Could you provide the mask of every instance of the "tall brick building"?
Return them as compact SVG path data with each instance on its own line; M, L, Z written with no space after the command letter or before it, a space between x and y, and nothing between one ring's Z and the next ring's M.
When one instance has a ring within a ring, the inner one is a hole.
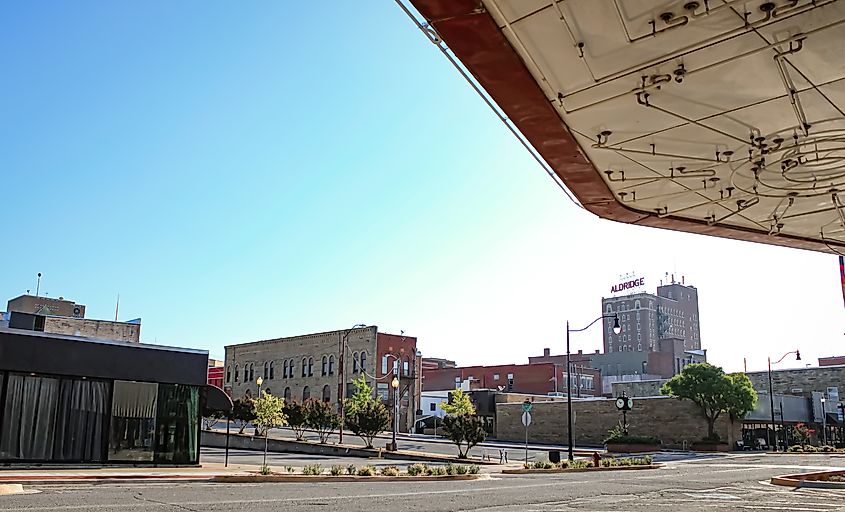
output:
M339 403L341 385L347 398L354 392L353 381L363 375L373 387L376 395L392 405L394 397L390 383L393 376L394 362L398 361L400 381L400 421L404 431L409 429L414 418L413 412L419 408L421 387L421 357L417 349L417 338L409 336L380 333L375 325L350 330L346 339L347 351L342 355L340 351L341 342L347 330L341 330L272 339L226 346L224 389L234 398L257 395L257 377L262 376L262 389L278 396L299 401L313 398ZM341 373L341 355L344 369Z

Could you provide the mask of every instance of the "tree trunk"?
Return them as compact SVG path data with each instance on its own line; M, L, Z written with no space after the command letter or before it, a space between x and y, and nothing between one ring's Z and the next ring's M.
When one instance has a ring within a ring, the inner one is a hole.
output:
M708 438L714 439L715 435L715 424L716 418L714 417L712 418L708 417Z

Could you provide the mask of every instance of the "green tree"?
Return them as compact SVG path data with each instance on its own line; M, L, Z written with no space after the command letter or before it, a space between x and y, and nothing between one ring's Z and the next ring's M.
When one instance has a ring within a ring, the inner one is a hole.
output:
M456 415L447 415L443 420L443 424L444 430L448 438L458 447L459 453L459 458L467 458L469 450L479 443L484 441L486 437L486 432L479 417L471 414L458 414Z
M220 410L212 409L206 406L203 406L202 417L203 415L203 423L205 430L212 430L221 419L225 416L225 412Z
M306 416L306 422L307 426L317 431L320 439L320 443L326 443L330 435L341 426L340 414L334 413L331 403L312 399L305 402Z
M247 425L255 419L253 406L251 398L244 397L240 399L236 399L233 403L232 419L239 423L239 434L243 434L244 431Z
M374 438L390 426L390 417L387 409L381 401L375 400L372 387L367 382L363 375L353 381L356 390L354 394L345 401L346 426L363 440L368 448L372 448Z
M365 441L367 448L373 448L373 439L388 428L390 424L390 416L386 407L380 402L371 401L371 402L356 407L353 413L347 412L346 419L346 426L363 440Z
M451 403L447 402L442 402L441 407L447 415L474 415L476 411L474 406L470 400L470 396L459 389L458 389L450 393Z
M305 431L307 427L307 412L304 404L292 400L290 401L285 401L283 412L286 415L288 424L294 432L297 440L300 441L303 439Z
M372 387L368 384L364 375L361 375L358 379L352 380L356 390L354 394L346 399L344 404L345 408L345 412L347 416L355 413L360 408L376 401L375 400Z
M254 423L263 433L265 438L264 461L262 468L266 468L266 460L269 429L284 426L287 420L283 411L284 405L284 400L262 390L260 397L253 401L254 417L255 415Z
M720 415L724 413L740 419L756 407L757 396L747 376L741 373L728 375L720 368L707 363L687 365L680 374L676 375L666 382L661 389L662 394L682 399L689 399L700 407L707 421L708 431L707 440L718 440L718 436L715 431L715 424Z

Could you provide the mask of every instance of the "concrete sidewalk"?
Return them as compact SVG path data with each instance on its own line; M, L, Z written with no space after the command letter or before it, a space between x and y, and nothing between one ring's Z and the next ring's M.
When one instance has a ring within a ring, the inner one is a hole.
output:
M222 464L212 463L196 467L164 468L112 467L66 469L48 467L33 469L0 469L0 483L5 484L13 483L30 484L37 483L86 482L107 481L111 482L134 481L159 481L206 482L220 476L243 476L253 474L259 470L259 466L249 465L230 465L226 469Z

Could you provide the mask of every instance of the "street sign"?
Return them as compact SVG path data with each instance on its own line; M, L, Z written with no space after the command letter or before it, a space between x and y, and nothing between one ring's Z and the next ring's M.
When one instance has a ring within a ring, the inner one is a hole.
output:
M530 426L532 418L530 414L530 412L526 411L522 413L522 424L526 427Z
M524 403L523 401L522 408L523 412L527 413L531 411L533 405L531 402L527 401L525 401Z

